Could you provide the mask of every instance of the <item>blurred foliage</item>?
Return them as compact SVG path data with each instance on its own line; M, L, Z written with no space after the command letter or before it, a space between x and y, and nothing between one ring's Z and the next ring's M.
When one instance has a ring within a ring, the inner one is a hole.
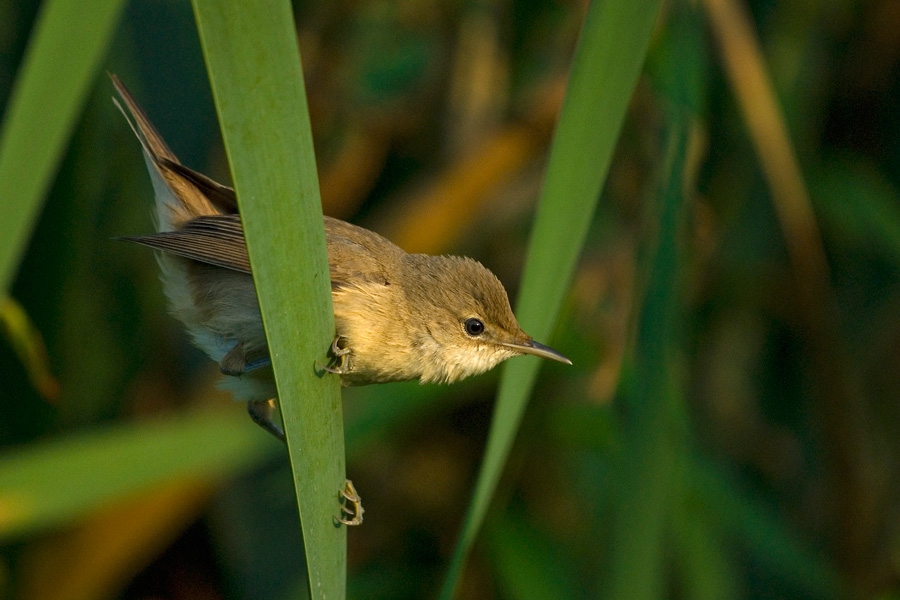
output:
M559 314L587 237L609 169L632 94L641 73L661 4L658 0L591 3L572 61L564 101L561 107L547 161L546 172L528 246L516 308L517 317L523 328L539 339L549 339L558 321ZM450 600L456 596L465 563L485 520L517 435L540 369L545 361L525 360L504 363L483 460L464 524L439 598Z
M900 595L900 440L897 436L900 344L900 10L895 0L746 3L816 219L827 268L827 288L810 288L798 267L771 186L723 59L721 29L710 29L710 1L665 3L557 331L549 342L576 365L544 365L488 518L460 584L459 598L498 598L630 596L704 598L890 598ZM385 233L411 250L470 254L494 270L515 297L552 128L587 5L583 2L316 2L298 3L296 12L325 212ZM193 349L165 310L152 254L110 239L150 231L150 187L136 142L109 100L112 89L98 74L10 293L43 339L60 395L51 403L35 388L12 343L0 337L1 468L48 445L171 420L198 406L236 416L244 410L214 390L215 367ZM94 598L288 598L302 593L302 554L286 458L277 450L209 472L205 485L172 493L173 480L159 481L140 493L155 511L125 498L2 538L0 594L35 599L34 580L64 573L94 578ZM498 377L495 372L454 386L388 385L344 391L348 473L365 499L366 524L349 534L349 597L422 598L436 595L458 536L487 435ZM192 13L184 2L136 0L127 5L103 67L123 77L183 162L225 182L228 178ZM36 13L35 2L0 2L0 111L4 111ZM113 449L108 467L58 475L84 479L122 472ZM109 524L117 523L117 553L98 561ZM15 505L0 501L2 525ZM664 373L651 369L659 353Z

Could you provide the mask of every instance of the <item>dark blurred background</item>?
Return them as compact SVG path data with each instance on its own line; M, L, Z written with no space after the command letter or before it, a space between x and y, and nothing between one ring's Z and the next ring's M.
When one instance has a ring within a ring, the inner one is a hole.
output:
M545 365L486 527L464 576L461 598L599 597L616 552L607 535L621 495L614 472L627 411L622 409L645 273L640 269L656 227L651 200L660 186L665 83L654 66L666 58L665 33L670 15L686 13L704 51L695 66L704 93L696 109L683 243L689 262L678 280L684 304L677 359L689 449L682 463L690 489L667 521L665 598L900 598L900 193L900 4L895 0L753 1L747 4L810 194L825 252L835 311L822 337L805 302L761 165L702 9L689 3L666 2L644 75L636 89L611 171L556 334L548 343L571 358L575 366ZM377 230L409 251L472 255L496 272L514 299L547 152L587 3L525 0L498 2L316 0L297 4L296 14L325 213ZM154 417L200 404L224 411L244 411L215 388L216 371L167 314L152 253L111 238L150 232L152 192L138 144L111 100L110 81L99 76L11 291L44 339L52 378L34 381L8 342L0 340L0 447L12 452L58 436ZM458 535L490 425L497 372L452 386L390 385L344 391L349 475L365 498L366 522L349 536L350 598L427 598L435 595ZM302 598L302 551L287 458L274 446L253 469L193 490L172 509L146 513L124 507L119 518L143 521L159 535L119 547L116 560L98 561L70 538L90 529L91 519L8 541L0 554L0 589L10 597L43 598L36 582L62 570L117 583L92 596L130 599ZM124 79L183 163L226 183L229 177L191 7L176 0L133 0L127 7L104 67ZM0 115L4 107L39 4L9 0L0 4Z

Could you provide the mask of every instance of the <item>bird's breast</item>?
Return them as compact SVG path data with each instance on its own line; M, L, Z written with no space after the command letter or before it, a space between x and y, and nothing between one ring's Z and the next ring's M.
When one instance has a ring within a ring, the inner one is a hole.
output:
M341 377L346 385L360 385L417 379L421 374L421 367L414 352L409 326L412 317L402 293L390 284L370 282L361 284L350 284L334 289L332 294L337 335L344 339L344 347L350 350L350 371Z

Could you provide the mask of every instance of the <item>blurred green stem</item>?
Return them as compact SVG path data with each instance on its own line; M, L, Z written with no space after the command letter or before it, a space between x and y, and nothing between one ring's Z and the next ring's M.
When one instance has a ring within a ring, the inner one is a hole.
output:
M641 307L634 355L633 390L626 408L625 433L618 457L616 475L622 491L619 500L614 504L610 539L611 567L607 579L600 584L608 598L652 599L663 595L665 581L664 536L672 505L683 496L683 461L685 457L686 423L680 392L680 375L677 360L682 304L679 287L683 245L679 243L684 208L683 181L689 122L682 110L670 122L665 178L666 184L662 191L657 246L650 256L648 284Z

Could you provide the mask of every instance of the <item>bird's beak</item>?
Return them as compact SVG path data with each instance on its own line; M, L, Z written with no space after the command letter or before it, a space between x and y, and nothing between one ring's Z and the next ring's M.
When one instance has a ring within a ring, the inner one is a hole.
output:
M572 363L568 358L549 347L541 344L532 340L521 343L509 343L511 342L502 343L502 345L522 353L533 355L540 357L571 365Z

